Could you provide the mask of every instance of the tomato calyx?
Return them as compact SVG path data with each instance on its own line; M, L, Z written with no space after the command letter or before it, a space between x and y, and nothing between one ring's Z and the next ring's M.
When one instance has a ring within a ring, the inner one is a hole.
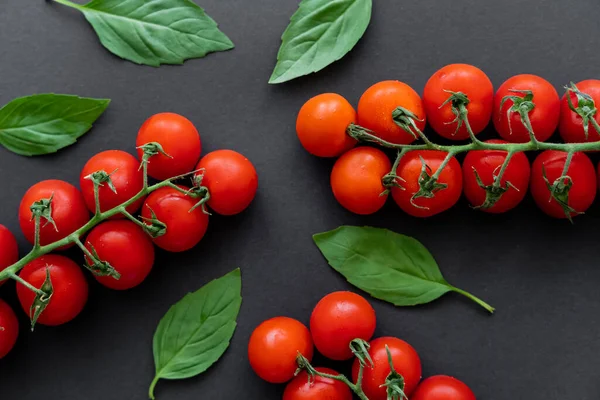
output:
M452 112L455 116L455 120L445 123L449 125L456 123L457 125L454 133L452 134L453 136L457 134L463 124L464 124L472 140L475 141L475 136L472 130L468 121L468 112L467 105L471 102L467 95L461 92L455 92L447 90L443 90L451 95L439 106L439 110L450 103Z
M417 126L415 121L423 122L423 119L419 119L416 114L409 110L403 107L398 106L392 113L392 119L398 126L411 135L416 139L424 136L423 134Z
M161 144L157 142L150 142L136 148L144 150L143 151L142 164L148 163L150 158L159 154L165 156L169 158L174 158L166 153Z
M381 387L386 387L387 399L390 400L409 400L404 391L405 389L405 381L404 377L395 370L391 353L387 344L385 347L391 372L386 378L385 383Z
M191 212L197 208L201 207L203 213L208 215L212 215L208 211L206 207L206 203L210 200L211 195L209 189L205 186L202 185L203 177L204 179L205 170L201 169L198 174L193 176L193 185L187 193L194 198L200 200L188 211Z
M570 86L566 86L567 93L566 97L570 109L582 118L582 124L584 131L586 140L588 139L589 133L589 125L591 123L598 134L600 135L600 126L594 118L598 110L592 97L588 94L580 91L572 81ZM574 105L571 98L571 93L575 94L577 101L577 106Z
M88 242L90 248L89 250L85 249L84 252L87 256L84 266L91 272L96 276L109 276L117 280L119 280L121 276L119 272L114 269L111 264L105 261L101 261L93 245Z
M35 290L36 295L29 310L29 314L31 322L31 330L33 331L36 323L41 313L45 310L49 303L54 292L50 274L50 270L49 266L46 266L46 277L42 285L39 289Z
M42 218L46 220L43 227L47 226L48 224L52 224L55 230L58 232L58 229L55 222L52 217L52 203L54 195L53 193L48 199L41 199L33 203L30 207L32 214L31 220L35 220L37 225L41 224L41 220ZM35 236L39 236L39 233Z
M551 195L549 201L553 199L562 207L568 220L573 224L572 214L579 215L584 213L576 210L569 205L569 192L573 184L572 178L565 173L561 176L551 183L547 177L545 165L542 165L542 175L547 187L549 190ZM566 164L565 170L568 170L568 164ZM566 159L569 163L570 158Z
M154 211L147 204L147 206L150 211L151 215L150 219L142 216L143 223L142 223L144 231L149 234L152 238L156 238L165 235L167 231L167 225L158 219Z
M500 112L502 110L506 101L512 101L513 105L509 107L506 113L507 119L508 120L509 134L512 135L511 115L517 112L521 118L521 121L527 130L530 136L530 140L535 143L537 140L534 134L529 115L535 108L535 104L533 101L534 95L531 90L523 90L511 89L508 91L515 93L524 95L523 96L515 95L508 95L503 97L500 104Z
M368 367L372 368L374 367L374 363L369 353L370 344L362 339L355 339L350 342L349 346L351 351L358 360L360 364L364 367Z
M432 174L432 170L421 156L419 156L422 165L420 175L418 180L419 190L411 196L410 202L414 207L422 209L428 209L430 208L417 205L414 201L419 198L425 198L427 199L434 198L436 193L447 188L447 184L438 182L438 178L439 174L444 167L447 161L443 163L435 174Z
M84 177L84 178L92 181L96 185L100 187L105 184L109 187L112 192L116 194L117 190L112 181L111 176L118 170L116 169L110 173L106 173L104 170L96 171L91 174Z

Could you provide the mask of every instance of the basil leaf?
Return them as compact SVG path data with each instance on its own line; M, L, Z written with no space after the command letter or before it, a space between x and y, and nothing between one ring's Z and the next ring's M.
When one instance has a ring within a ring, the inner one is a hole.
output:
M58 94L38 94L15 99L0 109L0 144L15 153L27 156L33 156L53 153L76 142L78 138L85 134L110 103L109 99L97 99Z
M157 67L163 64L181 64L187 59L204 57L207 53L232 49L234 45L228 37L218 29L217 23L206 14L204 10L189 0L94 0L83 6L67 0L53 0L58 3L77 9L82 12L97 34L103 46L116 55L131 62Z
M368 27L371 18L372 0L302 0L297 11L292 17L289 25L282 36L282 43L277 57L278 61L268 83L275 84L285 82L320 70L340 59L356 45Z
M194 293L190 293L170 308L160 322L155 333L153 341L153 350L156 372L149 391L150 398L154 399L154 388L159 379L184 379L200 374L206 370L221 357L228 347L236 327L236 321L241 305L241 271L237 269L230 273L207 284Z
M340 273L352 284L376 298L389 302L397 306L410 306L428 303L451 291L459 293L471 299L492 313L494 308L472 295L449 284L444 278L435 260L428 250L416 239L384 229L368 227L343 226L331 231L314 235L313 239L331 266Z

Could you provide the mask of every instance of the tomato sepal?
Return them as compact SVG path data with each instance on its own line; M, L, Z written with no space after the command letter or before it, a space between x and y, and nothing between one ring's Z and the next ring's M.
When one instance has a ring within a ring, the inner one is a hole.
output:
M355 339L350 342L349 346L351 351L358 360L362 367L369 367L374 368L374 363L370 354L369 355L370 344L366 341L362 339Z
M572 81L570 86L566 86L567 94L566 98L570 109L582 118L582 124L586 140L588 139L590 122L598 134L600 134L600 126L594 118L598 111L596 107L594 99L588 94L580 91ZM571 93L575 94L577 101L577 106L574 105L570 95Z
M143 223L142 223L144 231L149 234L152 238L156 238L165 235L167 231L167 225L158 219L154 211L147 204L147 206L150 211L151 215L150 219L142 216Z
M534 95L531 90L523 90L511 89L508 91L519 94L523 94L523 96L513 95L508 95L503 97L500 103L500 112L503 108L505 103L509 100L513 102L513 106L509 107L506 114L509 128L509 134L512 135L511 115L517 112L521 118L521 121L529 133L531 142L536 143L537 142L529 116L529 114L535 109L535 104L533 101Z
M31 331L33 331L38 319L42 313L48 305L52 297L54 291L53 286L51 280L50 272L50 268L46 266L46 277L41 287L35 291L36 295L32 304L29 311L29 315L31 322Z
M109 276L117 280L119 280L121 276L119 272L115 270L113 266L109 263L105 261L100 260L96 250L92 244L88 240L89 249L82 244L80 240L75 241L87 257L86 257L84 264L84 267L90 271L93 275L102 277Z
M385 347L391 372L386 378L385 383L380 386L385 387L387 395L387 400L409 400L405 393L405 380L403 376L395 370L391 353L387 344Z
M57 226L52 216L52 204L54 193L47 199L41 199L33 203L30 207L32 214L31 220L35 220L35 229L34 244L34 248L40 248L40 228L42 227L41 222L42 218L46 220L43 226L44 227L50 224L54 227L55 231L58 232Z
M477 184L485 191L486 197L483 203L477 206L472 206L473 209L488 209L493 207L509 189L520 190L509 181L505 182L503 187L501 183L502 174L505 170L504 165L497 167L493 174L493 179L494 183L490 185L485 185L482 181L475 167L473 170ZM497 169L500 169L500 173L496 174ZM505 166L509 163L505 160ZM511 160L510 159L507 155L507 160Z
M459 131L464 123L472 141L476 142L477 141L468 121L468 112L467 105L471 102L467 95L461 92L456 92L448 90L443 90L451 95L437 108L440 109L449 104L450 104L452 112L455 116L454 120L444 123L447 125L457 124L456 128L452 136L455 136Z
M569 192L573 185L573 181L571 177L564 174L551 183L547 177L545 165L542 165L542 176L551 195L548 201L550 202L553 199L563 208L566 218L573 224L572 214L579 215L584 214L584 212L579 212L569 205ZM567 171L570 159L568 157L565 169Z
M446 164L441 164L437 172L432 175L432 170L425 161L422 156L419 156L422 166L418 182L419 186L419 190L411 196L410 202L414 207L422 209L428 209L428 207L419 206L414 201L419 198L425 198L429 199L435 197L436 193L447 188L447 184L438 182L438 177L445 165ZM449 153L447 159L452 155Z

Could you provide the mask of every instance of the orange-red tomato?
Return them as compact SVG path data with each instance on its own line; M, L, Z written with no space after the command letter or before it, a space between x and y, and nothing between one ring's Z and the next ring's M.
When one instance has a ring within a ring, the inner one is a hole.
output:
M18 261L18 245L16 240L14 236L10 230L3 225L0 224L0 272ZM6 281L0 281L0 286Z
M286 386L283 396L283 400L352 400L352 393L347 385L339 381L333 379L316 376L309 381L309 376L304 370ZM319 372L331 375L340 375L335 371L327 368L319 367L314 368Z
M459 380L448 376L439 375L437 376L433 376L422 381L419 385L410 400L477 400L474 394L468 386Z
M7 303L0 299L0 327L3 327L0 330L0 359L4 358L12 349L17 342L19 331L19 325L18 320L13 310Z
M600 141L600 133L597 132L592 123L588 123L588 136L586 137L582 117L570 109L567 97L569 95L573 106L577 107L578 103L577 94L570 92L562 97L560 105L560 114L559 131L562 138L565 142L570 143L593 142ZM600 80L586 80L576 84L579 91L590 96L594 102L596 107L600 107ZM600 124L600 112L596 112L593 117L596 122Z

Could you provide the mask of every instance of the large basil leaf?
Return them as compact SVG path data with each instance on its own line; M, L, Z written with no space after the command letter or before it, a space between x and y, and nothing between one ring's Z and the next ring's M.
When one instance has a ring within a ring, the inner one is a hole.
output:
M155 378L152 382L149 393L150 397L154 398L154 388L159 379L182 379L198 375L206 370L221 357L228 347L236 327L236 321L241 305L241 271L237 269L230 273L207 284L194 293L190 293L170 308L160 322L155 333L153 341L153 350L156 372Z
M38 94L30 96L17 98L0 109L0 144L9 150L21 155L32 156L53 153L76 142L78 138L85 134L110 103L108 99L81 98L77 96L56 94Z
M331 266L340 273L352 284L376 298L389 302L397 306L411 306L430 302L451 291L459 293L476 302L490 312L495 311L492 307L474 296L449 284L444 278L435 260L428 250L416 239L384 229L368 227L343 226L331 231L312 236L315 242Z
M282 36L282 43L277 57L278 61L269 82L273 84L285 82L320 70L340 59L354 47L363 35L369 24L371 18L372 0L302 0L297 11L292 17L289 25Z
M234 45L228 37L218 29L217 23L206 14L204 10L189 0L93 0L84 6L73 3L67 0L53 0L59 3L78 9L83 13L96 32L102 44L115 55L135 63L157 67L162 64L181 64L187 59L204 57L207 53L232 49Z

